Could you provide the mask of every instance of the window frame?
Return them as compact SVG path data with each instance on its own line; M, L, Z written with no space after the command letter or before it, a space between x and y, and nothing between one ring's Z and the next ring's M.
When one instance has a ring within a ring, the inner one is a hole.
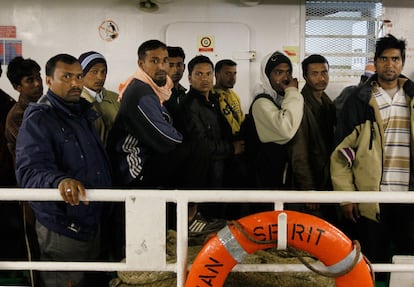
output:
M383 13L383 6L381 0L375 0L343 1L336 0L326 1L302 0L301 8L302 26L301 34L302 40L301 51L302 59L314 53L320 54L326 57L330 64L330 80L351 79L358 78L363 74L366 63L373 58L375 49L375 43L379 33L380 20ZM349 34L325 35L321 28L321 33L306 34L308 26L308 21L333 21L355 23L361 22L360 24L366 25L367 35L353 33L352 28ZM326 43L333 43L336 38L346 42L348 38L347 46L352 46L353 41L363 41L364 48L360 50L358 49L347 51L324 51L321 44L319 47L319 52L314 48L319 46L314 43L313 47L309 47L308 44L313 39L320 39L320 41L326 40ZM337 13L340 11L347 12L367 12L362 16L322 16L307 15L308 6L321 7L321 10L326 12L325 15L333 15L330 10ZM344 8L336 7L341 4ZM338 63L345 63L339 66Z

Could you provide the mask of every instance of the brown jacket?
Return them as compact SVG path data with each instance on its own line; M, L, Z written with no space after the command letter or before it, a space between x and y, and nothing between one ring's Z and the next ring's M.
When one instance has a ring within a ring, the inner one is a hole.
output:
M6 93L0 89L0 163L0 187L10 186L14 186L16 184L14 170L14 166L12 157L7 147L7 143L5 135L6 118L11 108L15 105L16 101L12 98Z
M25 110L29 104L29 103L34 101L24 97L20 96L16 104L12 107L7 116L6 122L5 133L7 144L8 149L11 154L13 159L13 163L15 163L15 155L16 143L17 135L23 119L23 115Z
M325 93L322 98L322 104L316 101L309 87L305 85L301 92L305 99L304 112L301 124L295 136L288 144L289 156L289 179L291 188L297 190L332 190L330 175L330 155L333 148L333 135L335 123L335 107L333 103Z

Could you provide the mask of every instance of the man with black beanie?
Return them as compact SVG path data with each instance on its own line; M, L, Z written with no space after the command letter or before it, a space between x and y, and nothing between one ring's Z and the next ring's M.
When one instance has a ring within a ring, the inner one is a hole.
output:
M99 117L95 120L94 125L103 143L106 145L107 138L115 120L116 115L119 109L120 104L118 101L118 94L112 91L106 90L104 86L107 74L107 62L103 55L94 51L90 51L80 55L79 60L82 67L84 79L84 85L81 97L86 99L89 102L93 104L93 109L97 112Z
M254 99L251 105L247 121L245 125L246 129L246 152L249 159L251 168L251 173L254 177L253 182L254 187L259 188L264 188L281 189L285 187L285 171L287 160L287 150L286 145L294 136L301 122L303 113L303 98L298 89L298 83L297 79L292 77L292 65L290 59L281 52L277 51L266 56L261 63L261 73L260 78L261 82L254 87Z

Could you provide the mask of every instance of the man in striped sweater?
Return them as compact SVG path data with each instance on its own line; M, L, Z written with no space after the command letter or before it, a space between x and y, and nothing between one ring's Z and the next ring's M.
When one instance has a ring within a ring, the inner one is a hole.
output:
M414 137L414 131L412 127L414 120L414 114L409 107L413 106L414 85L412 81L401 75L405 60L406 44L404 40L399 40L390 34L377 40L374 59L376 72L368 81L357 88L345 101L336 130L336 137L337 145L331 156L331 173L334 190L349 191L408 191L413 190L412 165L412 145ZM399 254L414 254L414 215L412 211L413 205L407 204L353 203L347 202L341 204L344 217L351 225L351 235L360 241L364 254L371 260L375 262L383 262L389 260L391 241L394 246L394 251Z

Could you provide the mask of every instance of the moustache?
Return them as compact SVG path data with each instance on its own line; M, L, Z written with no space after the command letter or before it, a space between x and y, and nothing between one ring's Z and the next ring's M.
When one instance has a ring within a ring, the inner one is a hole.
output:
M73 88L68 91L70 92L75 92L80 94L82 91L81 89L77 88Z
M166 71L158 71L160 72L156 72L155 75L158 76L166 76L167 75Z

